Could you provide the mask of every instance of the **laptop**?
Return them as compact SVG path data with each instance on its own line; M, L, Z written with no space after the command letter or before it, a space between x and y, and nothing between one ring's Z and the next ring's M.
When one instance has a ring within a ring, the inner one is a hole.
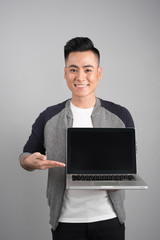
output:
M109 189L107 190L116 189L146 189L148 188L147 184L143 181L141 177L137 175L136 166L136 155L135 132L135 128L67 128L67 148L66 146L67 153L66 178L66 189L78 189L76 190L85 189Z

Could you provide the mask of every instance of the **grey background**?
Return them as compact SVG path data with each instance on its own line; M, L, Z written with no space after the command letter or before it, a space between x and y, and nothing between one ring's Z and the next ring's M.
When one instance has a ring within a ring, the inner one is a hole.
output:
M87 36L91 38L101 53L101 65L103 69L103 75L97 90L97 96L120 104L128 108L134 118L137 134L138 151L137 156L139 173L145 179L149 186L148 191L127 191L125 204L127 216L126 227L126 239L153 240L158 240L160 236L159 223L160 216L159 205L159 185L157 175L160 171L159 163L160 147L160 112L159 101L160 83L159 79L160 71L160 33L159 29L160 19L160 0L83 0L79 1L73 0L41 0L37 1L31 0L0 0L0 106L0 151L1 155L0 166L0 240L36 240L51 239L49 220L49 210L46 198L47 171L36 171L32 173L27 172L19 166L18 157L31 131L31 126L36 118L46 107L62 101L71 96L63 77L64 62L63 57L63 47L68 40L76 36Z

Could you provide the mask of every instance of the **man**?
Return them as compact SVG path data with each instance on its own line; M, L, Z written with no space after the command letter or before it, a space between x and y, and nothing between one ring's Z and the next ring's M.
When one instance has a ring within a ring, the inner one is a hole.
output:
M61 239L65 240L87 240L92 239L104 240L109 239L124 240L125 236L125 228L124 224L125 218L125 214L123 202L124 200L124 192L121 190L112 191L98 190L65 190L65 140L66 128L71 127L135 127L130 113L125 108L113 103L97 98L95 94L95 90L102 75L102 70L99 65L100 61L100 56L99 52L94 46L91 40L87 38L75 38L68 41L64 49L65 55L65 63L64 74L68 87L72 93L72 98L62 103L48 108L39 115L32 128L32 132L28 140L20 157L20 162L23 168L29 171L37 169L48 169L48 177L47 196L50 209L50 223L52 227L53 240L57 240ZM79 152L83 147L83 141L79 147Z

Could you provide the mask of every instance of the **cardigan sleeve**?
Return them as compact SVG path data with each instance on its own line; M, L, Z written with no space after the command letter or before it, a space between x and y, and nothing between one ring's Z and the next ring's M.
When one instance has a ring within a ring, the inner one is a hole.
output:
M26 153L31 153L31 154L35 152L40 152L41 154L45 154L44 141L44 130L45 124L44 117L44 113L45 112L41 113L32 126L32 130L28 140L25 145L23 149L23 152Z

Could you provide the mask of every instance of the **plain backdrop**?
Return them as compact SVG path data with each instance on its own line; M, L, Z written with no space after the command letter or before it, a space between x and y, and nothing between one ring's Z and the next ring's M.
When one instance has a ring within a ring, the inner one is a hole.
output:
M34 0L0 0L0 157L0 240L51 240L51 235L49 221L49 209L46 197L47 171L28 172L20 167L18 158L30 134L32 125L39 113L49 106L63 101L71 96L64 79L64 69L63 48L67 41L74 37L81 36L87 36L92 39L95 45L101 51L101 63L103 74L96 92L97 96L107 100L112 101L128 108L134 118L138 148L137 157L138 172L150 186L148 190L127 190L125 204L127 217L126 224L126 240L158 240L160 236L159 219L160 219L159 202L160 193L158 175L160 168L159 160L160 152L160 82L159 78L160 74L160 0L154 0Z

